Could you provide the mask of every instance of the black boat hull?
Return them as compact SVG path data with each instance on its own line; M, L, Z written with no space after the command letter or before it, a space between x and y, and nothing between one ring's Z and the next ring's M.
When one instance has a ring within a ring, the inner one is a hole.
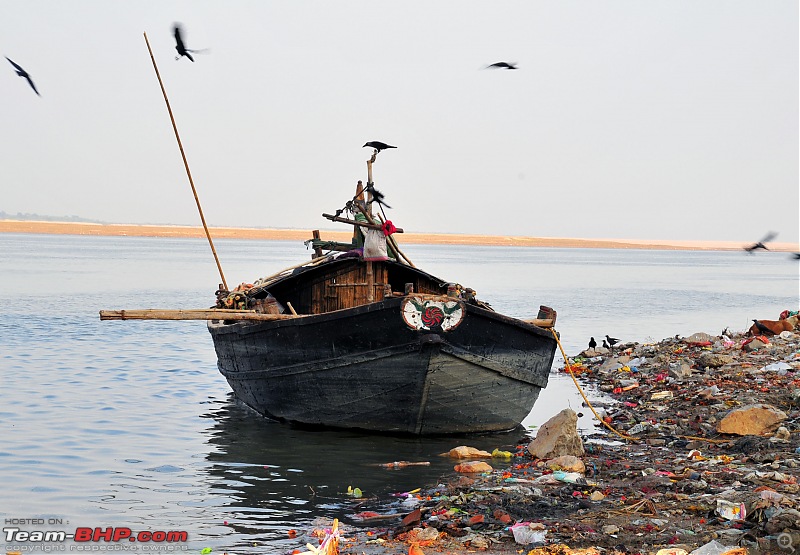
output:
M530 412L542 388L546 387L557 344L550 331L462 302L463 316L457 326L446 330L437 325L429 329L413 329L401 316L404 298L388 298L381 301L352 308L298 318L264 322L237 322L209 321L208 328L214 342L219 368L237 396L257 412L274 419L310 426L364 429L378 432L429 435L504 431L516 427Z

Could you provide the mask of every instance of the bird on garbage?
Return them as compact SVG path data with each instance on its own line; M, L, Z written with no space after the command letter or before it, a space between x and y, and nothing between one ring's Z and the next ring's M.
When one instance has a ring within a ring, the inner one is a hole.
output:
M179 60L183 56L187 57L190 61L194 62L194 58L189 54L195 52L200 52L200 50L191 50L186 48L181 35L181 27L179 24L175 24L173 28L176 44L175 48L179 55L180 56L176 56L176 60Z
M494 68L499 69L505 69L512 70L517 68L516 64L512 63L504 62L497 62L486 66L486 69Z
M609 349L610 351L610 347L606 340L604 339L602 343L602 345L605 349Z
M594 338L595 337L590 337L589 346L590 349L592 349L596 348L597 344Z
M365 147L369 147L373 148L379 152L385 149L397 148L397 147L389 145L385 143L378 141L371 141L364 144L362 148Z
M33 82L30 76L23 68L13 61L6 57L6 58L12 65L15 69L18 76L25 78L30 86L38 96L41 96Z
M759 241L751 245L743 248L745 251L751 254L755 251L761 249L765 250L769 250L765 244L773 239L777 236L777 232L769 232L766 236Z
M605 335L606 339L607 340L609 345L612 347L617 344L620 340L617 338L609 337L607 334L606 337Z

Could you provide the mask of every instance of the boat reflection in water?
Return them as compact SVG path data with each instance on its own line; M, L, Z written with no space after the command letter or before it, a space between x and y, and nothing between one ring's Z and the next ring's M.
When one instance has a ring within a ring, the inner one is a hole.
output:
M225 498L213 501L237 537L227 537L226 548L242 550L266 543L272 548L289 550L304 544L298 539L290 539L286 533L291 529L301 530L316 518L323 517L329 521L336 517L346 524L357 524L350 516L363 510L374 510L392 499L391 494L429 486L454 475L454 460L439 455L462 444L491 452L495 449L514 451L517 444L529 438L521 428L512 432L481 435L436 437L372 435L351 430L317 430L303 429L263 418L230 394L229 401L218 405L206 415L217 422L209 431L214 450L208 454L211 493ZM393 469L380 466L394 461L429 462L429 465L414 465ZM362 490L364 498L357 500L347 494L348 486Z

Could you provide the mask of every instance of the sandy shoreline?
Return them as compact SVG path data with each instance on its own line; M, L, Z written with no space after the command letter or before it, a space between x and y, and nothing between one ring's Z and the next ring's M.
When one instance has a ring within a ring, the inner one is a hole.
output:
M427 233L404 233L397 236L399 244L445 244L487 246L512 246L578 248L645 249L656 250L741 250L745 245L739 242L602 239L561 238ZM168 226L35 221L11 220L0 220L0 233L56 234L102 236L175 237L184 238L201 238L205 236L202 226ZM311 238L312 230L213 227L209 229L213 239L236 239L304 241ZM349 241L352 234L348 231L334 231L324 230L320 232L323 239L338 241ZM798 252L800 248L797 244L773 242L769 244L770 250L780 252Z

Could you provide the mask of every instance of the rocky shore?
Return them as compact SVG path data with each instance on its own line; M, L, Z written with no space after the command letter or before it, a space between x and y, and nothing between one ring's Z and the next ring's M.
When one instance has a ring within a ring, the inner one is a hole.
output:
M534 441L522 440L514 453L477 453L466 444L451 452L455 469L436 486L369 503L354 501L351 511L340 518L338 553L366 554L485 553L541 555L550 554L629 553L669 555L789 554L800 548L800 434L800 337L795 330L769 336L725 332L716 337L705 334L665 339L656 344L628 344L586 351L575 357L560 371L572 373L578 386L593 383L608 395L602 402L591 400L581 409L596 414L597 427L592 433L577 435L575 413L567 408L540 428ZM325 534L323 522L304 539L314 546Z

